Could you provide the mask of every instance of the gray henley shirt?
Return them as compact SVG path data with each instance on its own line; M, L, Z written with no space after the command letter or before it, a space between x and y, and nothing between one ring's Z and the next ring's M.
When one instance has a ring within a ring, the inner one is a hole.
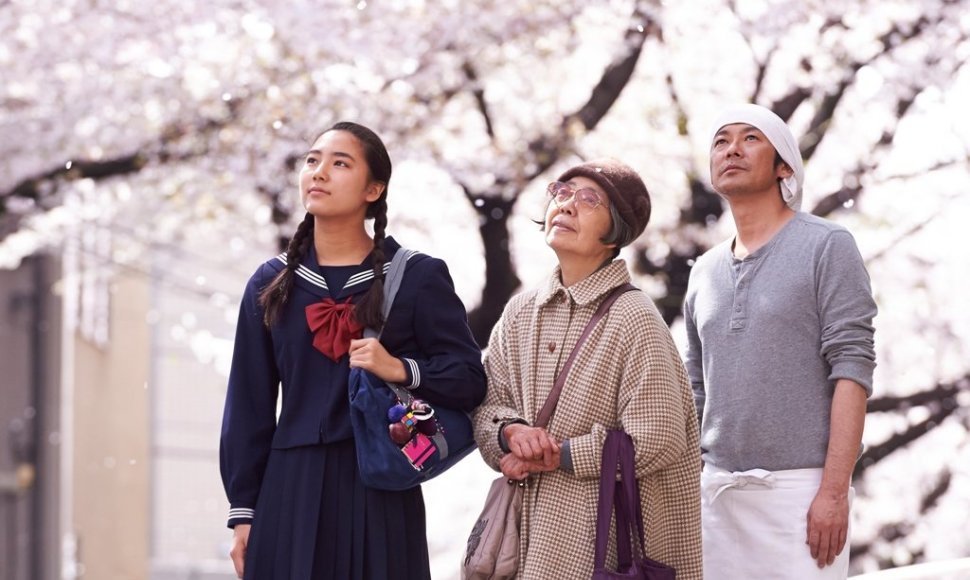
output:
M852 236L844 227L800 211L764 246L740 261L733 256L730 239L699 257L691 273L684 308L688 340L687 363L701 425L701 446L703 461L734 472L757 468L776 470L823 467L828 444L831 406L836 380L852 379L871 395L875 360L872 321L877 311L864 263Z

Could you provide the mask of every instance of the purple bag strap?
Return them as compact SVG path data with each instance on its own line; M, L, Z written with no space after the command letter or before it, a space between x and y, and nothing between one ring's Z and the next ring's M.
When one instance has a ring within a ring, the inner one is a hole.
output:
M632 439L627 433L617 430L609 430L605 441L602 456L599 496L597 510L596 538L594 556L594 569L603 569L605 565L611 519L615 505L616 509L616 540L618 560L618 570L628 570L632 564L634 553L644 554L644 533L641 515L641 506L634 465L634 450ZM631 542L631 528L636 530L639 541L639 551ZM615 480L618 469L620 474L620 481Z
M581 348L588 338L596 324L602 319L613 304L621 294L638 289L631 284L627 283L613 289L600 304L593 316L587 324L559 374L543 406L538 413L534 426L539 427L546 427L558 403L560 395L570 370Z
M626 551L628 561L632 562L633 555L645 555L645 537L641 510L642 508L635 468L635 451L632 438L626 433L623 438L619 461L620 465L621 481L615 483L621 492L616 503L618 535L618 554L622 555ZM635 530L639 544L633 543L633 553L627 552L631 546L630 531ZM622 528L622 536L619 533ZM619 543L622 537L622 545Z
M596 537L594 555L594 570L604 568L610 525L615 501L616 485L616 476L619 459L619 438L614 435L615 431L608 431L602 452L601 469L597 510ZM619 536L617 540L619 545Z

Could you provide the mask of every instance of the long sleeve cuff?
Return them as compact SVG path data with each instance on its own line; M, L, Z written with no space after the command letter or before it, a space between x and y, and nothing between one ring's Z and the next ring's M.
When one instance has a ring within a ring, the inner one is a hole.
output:
M875 365L873 361L862 359L849 359L847 360L842 360L832 365L832 369L830 373L829 378L833 383L840 379L847 379L858 383L865 391L868 398L873 394L872 376Z
M254 509L241 507L231 507L229 511L229 516L228 518L227 527L232 528L240 524L251 524L254 517Z
M421 374L419 365L415 360L405 357L401 357L400 359L404 365L404 368L407 375L406 382L399 385L406 389L412 390L421 385Z
M560 468L565 471L571 474L574 473L574 470L570 445L570 440L566 439L561 443L560 452Z

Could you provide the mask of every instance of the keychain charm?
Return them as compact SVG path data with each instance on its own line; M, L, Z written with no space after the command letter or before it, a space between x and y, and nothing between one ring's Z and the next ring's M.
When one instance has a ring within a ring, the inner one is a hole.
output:
M434 418L434 409L427 403L419 399L414 399L407 405L398 403L390 407L387 412L389 438L402 449L401 450L415 469L420 470L425 462L433 455L437 447L431 438L439 432L437 422Z

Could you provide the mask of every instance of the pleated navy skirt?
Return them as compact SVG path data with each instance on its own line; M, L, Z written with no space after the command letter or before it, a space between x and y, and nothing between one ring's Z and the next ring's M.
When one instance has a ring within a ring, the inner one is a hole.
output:
M246 554L244 579L252 580L428 580L430 576L424 504L420 486L400 493L365 488L360 480L353 440L343 442L271 451L258 500Z

